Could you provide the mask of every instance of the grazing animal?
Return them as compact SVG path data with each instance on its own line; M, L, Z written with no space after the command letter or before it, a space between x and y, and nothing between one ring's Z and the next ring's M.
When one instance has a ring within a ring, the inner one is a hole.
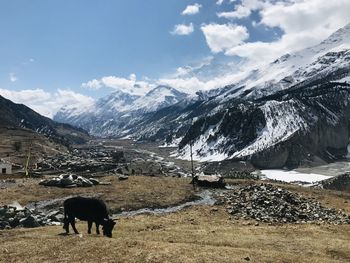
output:
M75 233L79 234L75 226L75 218L88 222L88 234L92 234L91 233L92 224L95 223L96 227L96 233L100 234L99 230L99 226L102 225L103 235L108 237L112 237L112 231L116 223L114 220L110 219L108 213L106 205L103 201L95 198L74 197L68 199L64 201L64 224L63 228L65 229L67 234L69 233L69 225L70 223Z

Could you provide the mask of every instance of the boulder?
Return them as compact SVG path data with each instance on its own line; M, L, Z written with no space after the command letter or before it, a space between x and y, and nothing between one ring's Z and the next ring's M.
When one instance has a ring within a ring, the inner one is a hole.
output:
M39 227L40 225L40 224L37 220L37 218L32 215L29 216L20 220L19 223L24 226L22 227L30 228Z
M123 175L119 175L121 176L118 176L118 178L120 181L127 180L128 180L128 176Z
M89 178L89 181L94 185L98 185L99 183L99 181L97 179L93 178Z
M205 175L204 173L200 173L202 174L196 175L194 179L196 184L201 187L220 188L225 188L226 184L224 180L224 178L219 175Z
M43 180L39 183L40 185L49 186L53 186L65 188L84 187L90 187L94 185L98 185L99 181L97 179L89 178L91 179L84 178L86 177L79 176L72 174L63 174L59 176L59 177L51 179Z
M17 211L21 211L25 210L25 208L21 206L18 202L19 201L13 201L12 203L8 205L8 207L12 207L13 208Z

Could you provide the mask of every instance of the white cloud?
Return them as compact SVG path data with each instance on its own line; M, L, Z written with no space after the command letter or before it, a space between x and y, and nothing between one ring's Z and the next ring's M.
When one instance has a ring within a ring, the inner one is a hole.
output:
M188 24L190 25L182 24L175 25L173 31L169 32L173 35L189 35L194 32L194 28L192 23Z
M235 83L248 73L241 72L234 74L233 73L221 75L214 77L209 80L203 80L196 76L189 77L167 78L162 78L158 80L158 85L167 85L186 93L190 94L194 94L196 92L200 90L209 90L223 87L230 84Z
M134 74L129 74L129 78L125 78L116 76L105 76L100 79L94 79L82 84L81 87L85 88L94 89L96 90L105 87L110 88L134 95L143 95L153 88L153 85L149 81L137 80L137 76Z
M220 17L231 19L249 17L253 10L254 11L263 8L266 3L266 0L242 0L241 4L235 6L235 7L234 11L228 12L222 12L217 14L219 18Z
M323 0L291 0L287 2L277 1L279 2L268 2L259 6L260 10L261 21L256 25L273 28L278 27L283 31L283 35L278 40L267 43L263 42L250 42L239 45L226 50L226 55L236 55L248 58L250 64L255 64L258 62L270 62L278 57L282 55L314 45L319 43L335 31L342 27L350 21L348 10L350 10L350 0L329 1L326 5Z
M86 107L93 104L94 101L91 97L80 94L70 90L65 90L59 89L53 93L47 92L42 89L24 90L18 91L14 91L6 89L0 89L0 95L16 103L20 103L25 105L44 116L52 118L57 111L61 108L65 106L74 106L80 108Z
M16 74L12 72L9 74L9 78L11 82L16 82L18 79L16 75L14 75Z
M85 83L82 83L81 87L84 88L92 89L93 90L97 90L103 87L102 83L98 80L96 79L92 79L94 80L91 80Z
M201 29L205 36L207 44L213 53L217 53L221 52L226 51L240 44L250 36L246 28L243 26L232 24L208 24L206 25L202 25Z
M216 3L218 5L222 5L224 1L225 0L217 0Z
M193 15L198 14L200 9L203 6L197 3L193 4L195 5L188 5L182 13L182 15Z

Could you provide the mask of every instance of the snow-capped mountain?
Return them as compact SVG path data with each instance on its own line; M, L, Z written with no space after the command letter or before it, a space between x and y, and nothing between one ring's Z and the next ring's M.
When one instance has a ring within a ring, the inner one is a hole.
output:
M204 101L199 107L203 113L182 139L178 156L187 159L189 158L189 142L193 143L195 158L200 160L251 159L257 166L268 167L281 167L285 165L294 166L307 159L312 162L316 157L325 160L335 158L337 154L344 157L349 140L350 86L350 24L336 32L318 45L295 53L286 55L260 69L251 72L237 83L225 88L215 96Z
M201 161L219 161L225 159L250 159L256 166L269 167L297 166L306 160L313 162L317 160L327 161L344 155L349 141L349 107L350 51L348 47L350 43L350 25L347 25L316 46L291 54L286 55L260 69L252 71L238 82L220 89L207 92L199 92L195 98L188 99L172 106L158 111L139 122L135 130L141 139L164 140L166 145L179 146L178 158L190 159L189 144L193 142L194 158Z
M249 159L256 166L272 168L287 166L293 167L306 163L322 162L344 157L347 153L350 131L350 24L336 32L318 45L290 54L286 54L273 62L240 75L236 82L223 88L204 92L199 92L194 96L180 93L168 87L158 87L145 96L119 99L114 95L110 98L101 99L93 107L82 114L77 114L61 111L54 119L62 120L86 129L96 135L128 136L135 139L159 141L166 145L178 146L177 158L190 159L189 144L193 144L194 158L201 161L218 161L226 159L245 160ZM114 107L116 102L119 107Z
M142 96L138 95L133 95L120 91L113 92L109 95L98 100L94 104L89 106L84 110L68 106L63 108L54 116L54 120L59 122L68 123L83 128L92 134L98 136L124 136L129 134L129 131L138 120L142 119L142 116L148 113L157 111L162 108L170 106L186 98L188 95L170 87L166 86L158 86Z

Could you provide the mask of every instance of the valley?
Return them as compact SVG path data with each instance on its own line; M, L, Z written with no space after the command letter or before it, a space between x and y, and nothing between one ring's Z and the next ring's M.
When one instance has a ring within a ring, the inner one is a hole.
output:
M159 1L31 1L17 0L0 3L0 30L2 35L0 58L0 263L73 262L221 263L226 262L350 263L350 24L349 17L350 1L293 0L285 1L259 0L240 0L190 1L186 4L177 0Z
M111 213L118 221L112 240L94 234L86 235L86 225L82 222L78 223L79 235L63 235L62 226L42 226L38 228L15 228L8 230L0 230L0 240L4 245L0 250L0 262L16 262L24 258L24 262L50 261L59 262L86 261L91 262L98 260L107 262L245 262L278 261L281 257L286 262L347 262L349 258L350 224L338 223L335 219L305 222L281 222L258 220L232 213L231 197L235 190L269 184L278 189L302 196L311 204L318 201L321 206L342 213L350 214L350 193L256 179L242 179L225 178L228 189L192 188L190 162L174 159L171 155L175 148L158 147L153 143L137 143L131 140L97 139L84 144L74 146L65 161L66 166L36 171L37 178L27 178L22 175L14 175L0 178L0 207L16 201L23 206L37 209L46 214L62 211L63 200L76 195L100 198L105 201ZM101 184L97 186L76 188L46 187L38 184L44 178L52 178L58 174L68 172L98 179ZM133 174L125 169L123 175L119 173L118 167L141 159L148 162L160 164L161 173L152 174L148 171L135 169ZM70 159L74 162L86 161L90 159L102 166L112 161L117 151L124 154L117 154L120 164L111 169L99 169L95 171L87 171L88 167L83 170L74 170L76 165L69 166ZM200 199L200 194L210 191L215 203L208 204L194 201ZM171 208L192 201L191 205L170 212ZM174 175L174 165L183 172L182 176ZM153 214L152 210L161 208L169 208L161 212ZM241 163L241 176L246 175L251 167L245 172ZM202 164L196 163L197 171L201 170ZM120 176L128 176L126 180L119 180ZM57 153L53 159L62 160ZM224 177L228 167L221 171ZM87 251L84 255L77 252L81 250ZM303 253L295 253L302 247ZM139 214L138 209L146 209ZM95 254L96 248L101 254ZM254 209L261 209L256 204ZM37 248L33 254L34 244Z

